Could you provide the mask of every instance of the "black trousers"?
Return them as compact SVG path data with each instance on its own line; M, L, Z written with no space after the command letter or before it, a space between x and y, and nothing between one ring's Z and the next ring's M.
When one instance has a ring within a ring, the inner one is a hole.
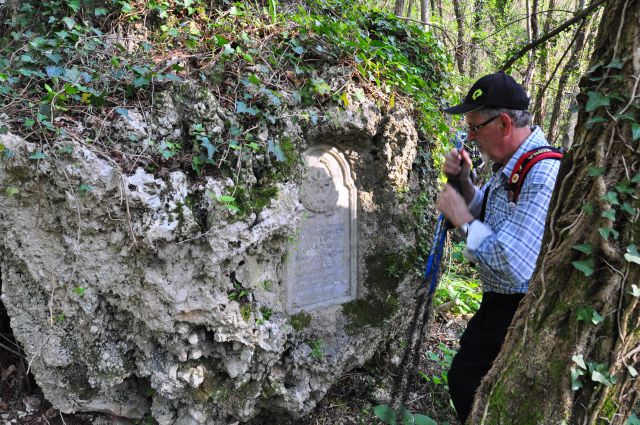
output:
M525 294L502 294L491 292L485 292L479 309L469 322L460 340L460 349L452 360L452 364L448 374L449 391L460 421L463 425L470 413L475 393L480 384L482 379L490 369L502 346L508 329L511 323L516 310Z

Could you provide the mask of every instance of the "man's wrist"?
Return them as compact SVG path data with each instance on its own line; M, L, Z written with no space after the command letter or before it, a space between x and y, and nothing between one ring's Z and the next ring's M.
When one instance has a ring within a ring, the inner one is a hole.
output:
M461 230L466 238L467 237L469 232L469 228L472 222L476 220L474 219L471 220L471 221L463 223L460 227Z

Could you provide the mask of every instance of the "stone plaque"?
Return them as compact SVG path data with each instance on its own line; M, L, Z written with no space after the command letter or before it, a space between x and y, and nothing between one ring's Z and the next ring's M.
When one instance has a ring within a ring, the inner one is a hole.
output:
M302 219L295 234L291 239L287 259L287 309L290 314L345 302L355 299L357 287L357 253L356 208L357 195L349 165L340 151L335 147L323 144L310 147L303 155L307 170L307 174L300 190L300 200L305 208Z

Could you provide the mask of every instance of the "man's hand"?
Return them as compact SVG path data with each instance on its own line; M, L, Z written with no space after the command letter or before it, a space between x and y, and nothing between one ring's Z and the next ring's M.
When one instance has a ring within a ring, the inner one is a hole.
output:
M472 164L469 154L464 150L453 149L445 156L445 160L443 168L443 171L450 181L470 181L470 172Z
M456 227L474 220L473 216L469 211L466 202L462 197L450 184L446 184L443 191L440 194L437 200L436 206L438 210L442 212L447 219Z

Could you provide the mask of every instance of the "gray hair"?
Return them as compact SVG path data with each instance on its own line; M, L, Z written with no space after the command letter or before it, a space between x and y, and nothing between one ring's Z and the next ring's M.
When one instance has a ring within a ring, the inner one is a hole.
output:
M513 122L513 125L518 128L530 126L531 124L531 115L529 111L523 110L517 110L502 108L485 107L476 111L487 118L498 115L502 113L509 115Z

